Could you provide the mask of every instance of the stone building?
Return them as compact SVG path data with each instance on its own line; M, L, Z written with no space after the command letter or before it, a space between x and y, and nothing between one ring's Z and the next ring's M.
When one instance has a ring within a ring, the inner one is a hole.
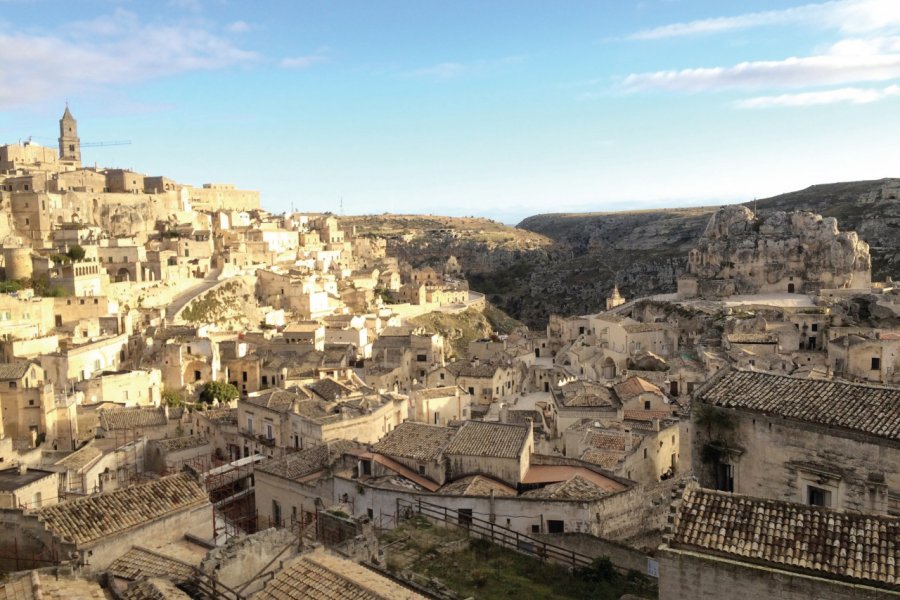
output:
M189 473L182 473L98 495L85 497L24 513L20 510L0 510L0 527L5 533L0 539L0 553L5 557L15 556L16 552L31 556L45 556L48 564L70 563L81 566L88 572L101 572L134 545L159 545L181 539L188 533L205 540L213 538L213 520L212 507L204 487ZM9 570L10 558L2 558L0 567Z
M882 600L897 598L900 518L837 511L821 507L731 494L688 486L683 497L677 501L670 535L659 551L659 600L719 600L724 594L755 600L778 598L784 600L837 599Z
M694 469L702 484L713 488L772 499L867 513L900 515L900 389L827 380L812 380L765 373L725 369L696 391L692 408L695 432L693 453Z

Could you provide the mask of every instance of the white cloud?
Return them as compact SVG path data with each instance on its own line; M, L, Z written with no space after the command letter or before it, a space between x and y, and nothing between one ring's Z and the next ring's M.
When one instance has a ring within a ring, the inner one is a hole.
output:
M639 31L629 36L631 40L651 40L726 32L757 27L805 24L821 28L836 29L847 34L853 34L884 30L900 26L900 3L896 0L832 0L827 2L808 4L785 9L755 12L728 17L718 17L671 24Z
M88 89L113 88L190 71L219 69L256 60L258 54L235 47L229 40L195 24L164 23L143 23L132 13L120 9L112 15L64 26L60 32L41 34L0 32L0 107L13 107Z
M509 56L503 58L487 60L479 60L467 63L455 62L444 62L417 69L404 73L408 76L444 80L453 79L465 75L487 72L510 65L519 63L525 60L525 56Z
M242 20L238 20L227 25L225 29L232 33L245 33L250 31L254 28L251 24L247 22Z
M325 62L329 59L327 46L318 49L312 54L303 56L289 57L283 58L280 62L280 67L291 69L305 69L320 63Z
M734 89L795 88L834 85L844 85L849 83L886 81L900 77L900 35L872 38L848 38L833 45L822 54L806 57L794 57L772 61L750 61L727 67L692 68L632 74L623 79L622 86L627 92L654 89L684 92L695 92Z
M857 104L868 104L893 97L900 96L900 85L891 85L881 89L861 88L842 88L831 90L755 97L735 102L736 107L746 109L760 109L782 107L805 107L840 103Z

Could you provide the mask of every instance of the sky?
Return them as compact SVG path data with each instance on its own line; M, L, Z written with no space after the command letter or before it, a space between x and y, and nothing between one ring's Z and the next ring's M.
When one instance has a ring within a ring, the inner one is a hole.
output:
M84 148L84 163L121 167L186 183L223 182L260 191L265 209L367 214L388 212L486 216L512 225L532 213L604 211L727 203L765 197L819 183L900 176L900 0L835 0L815 2L760 0L506 0L360 0L356 1L128 0L0 0L0 144L28 139L54 147L65 102L78 120L81 142L131 140L130 145Z

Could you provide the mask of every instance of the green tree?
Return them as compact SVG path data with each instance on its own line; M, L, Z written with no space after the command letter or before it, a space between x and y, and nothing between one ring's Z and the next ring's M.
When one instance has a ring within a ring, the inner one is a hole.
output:
M71 260L75 262L83 260L86 254L85 249L81 246L76 244L76 245L71 246L66 254Z
M161 395L162 401L166 404L173 407L179 407L184 405L184 397L180 390L173 390L165 387Z
M210 404L216 399L221 403L227 403L237 399L239 395L238 389L234 385L223 382L214 381L206 383L200 393L199 397L200 401L205 403Z

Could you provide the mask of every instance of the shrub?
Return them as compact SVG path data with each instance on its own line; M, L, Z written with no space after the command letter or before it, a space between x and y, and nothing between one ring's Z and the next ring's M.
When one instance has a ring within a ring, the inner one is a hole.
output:
M81 246L76 244L70 247L66 254L71 260L76 262L84 259L86 254L85 249Z
M239 393L236 387L229 383L214 381L205 384L199 395L200 402L211 404L215 399L222 403L227 403L237 399L239 397Z

